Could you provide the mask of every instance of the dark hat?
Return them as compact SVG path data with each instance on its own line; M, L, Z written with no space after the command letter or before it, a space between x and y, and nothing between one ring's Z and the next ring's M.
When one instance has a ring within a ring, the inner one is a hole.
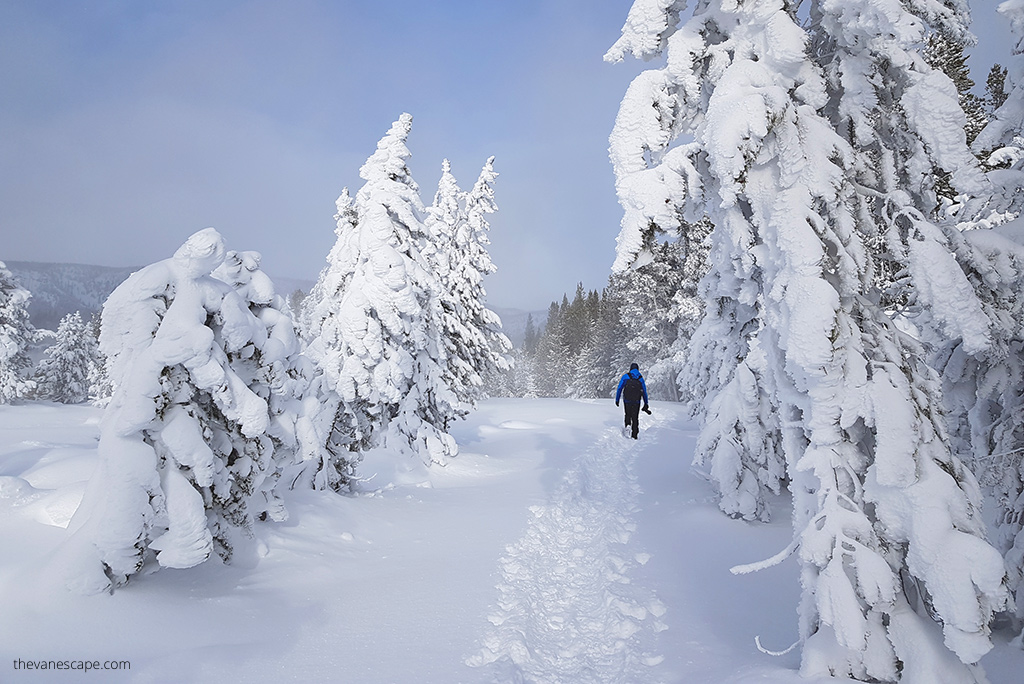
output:
M638 370L639 368L637 363L632 363L630 367L630 370Z

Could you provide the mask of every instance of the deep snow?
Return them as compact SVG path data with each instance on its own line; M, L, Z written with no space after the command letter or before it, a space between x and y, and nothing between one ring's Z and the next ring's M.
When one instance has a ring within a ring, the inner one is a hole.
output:
M379 450L364 459L359 497L309 491L288 493L289 521L261 524L251 549L229 567L214 560L188 570L160 570L110 595L83 597L65 592L48 565L96 463L99 409L43 403L0 407L0 682L92 682L321 681L455 684L459 682L806 682L797 675L798 653L775 658L757 652L754 636L768 649L782 650L796 638L797 571L794 559L755 574L734 577L729 567L770 557L790 540L787 499L774 500L774 521L766 526L729 519L718 511L709 485L689 467L696 433L679 406L656 403L636 443L621 435L621 413L608 401L490 399L454 430L462 453L446 467L425 468L414 459ZM14 670L14 660L129 660L131 671L81 674ZM1019 682L1024 656L998 634L996 649L983 660L992 684Z

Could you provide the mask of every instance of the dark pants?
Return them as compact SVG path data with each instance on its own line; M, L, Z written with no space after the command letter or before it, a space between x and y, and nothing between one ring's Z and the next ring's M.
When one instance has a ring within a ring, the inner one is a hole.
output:
M638 439L639 423L639 415L641 404L639 403L623 402L625 414L625 427L631 428L631 435L633 439Z

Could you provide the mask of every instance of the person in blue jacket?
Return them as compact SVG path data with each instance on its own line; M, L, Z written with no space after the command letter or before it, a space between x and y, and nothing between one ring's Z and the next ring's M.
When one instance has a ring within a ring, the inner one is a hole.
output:
M643 410L650 414L646 384L640 372L637 363L632 363L629 372L623 375L618 384L615 401L617 407L621 399L624 405L625 419L625 428L631 428L631 435L633 439L638 439L639 423L639 413L641 409L641 399L643 403Z

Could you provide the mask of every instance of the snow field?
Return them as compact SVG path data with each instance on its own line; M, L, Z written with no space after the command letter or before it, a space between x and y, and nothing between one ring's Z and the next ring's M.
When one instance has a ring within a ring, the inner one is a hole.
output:
M620 427L607 428L594 446L580 453L550 503L529 508L532 515L523 538L508 547L500 562L501 577L497 611L488 617L493 627L484 639L481 651L466 660L471 666L488 666L497 681L562 682L655 682L648 668L664 660L654 653L653 635L666 627L659 619L667 608L650 591L631 582L631 571L650 557L629 543L636 526L632 519L640 492L632 467L641 445L623 437Z
M489 682L800 683L797 651L776 659L758 652L753 637L777 651L794 641L799 589L795 559L752 575L733 576L730 567L767 558L786 546L791 538L788 499L773 499L773 522L763 525L729 519L719 512L710 486L690 470L695 431L680 407L656 402L637 443L620 436L621 412L608 401L490 399L455 429L461 455L442 469L382 449L369 453L361 466L361 494L350 498L312 490L287 493L288 522L257 524L255 540L227 567L214 559L193 568L140 575L114 595L80 596L66 592L49 570L49 560L66 535L67 514L42 513L49 501L74 506L96 461L99 409L43 403L0 407L0 683L71 682L205 683L219 681L474 684ZM132 670L81 675L11 669L13 659L129 659ZM982 661L991 684L1015 684L1024 670L1024 654L997 635L997 647Z

